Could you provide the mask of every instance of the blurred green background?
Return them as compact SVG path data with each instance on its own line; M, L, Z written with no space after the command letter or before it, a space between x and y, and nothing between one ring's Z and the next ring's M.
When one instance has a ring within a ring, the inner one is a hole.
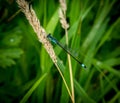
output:
M75 99L76 103L120 103L120 39L120 0L67 0L67 20L70 25L68 32L69 42L69 48L71 48L73 54L81 61L87 65L87 69L83 69L76 61L71 58L72 62L72 67L74 79ZM19 103L17 102L25 103L71 103L71 100L62 79L60 75L46 51L38 40L36 35L24 15L20 10L15 0L0 0L0 103ZM58 12L59 4L58 0L34 0L29 4L32 5L42 26L44 27L47 32L52 34L58 40L63 44L65 44L65 33L60 24ZM68 66L68 62L66 54L62 49L55 45L53 45L56 54L59 60L60 64L60 68L63 72L65 79L70 87L70 82Z

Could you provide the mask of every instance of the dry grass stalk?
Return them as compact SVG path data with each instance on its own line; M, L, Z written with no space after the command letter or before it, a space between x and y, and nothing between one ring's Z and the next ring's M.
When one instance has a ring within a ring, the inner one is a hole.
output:
M30 8L28 3L29 2L27 2L24 0L17 0L17 2L23 13L24 13L30 24L33 28L37 35L39 40L44 46L50 56L54 63L57 63L57 61L55 53L52 46L48 40L47 37L45 30L40 26L40 23L31 5Z
M59 0L61 8L64 14L65 16L66 14L67 7L66 4L66 0Z
M69 25L66 20L66 9L67 11L66 1L64 0L60 0L60 5L61 7L59 11L60 23L61 23L63 28L66 30L69 28Z
M62 24L63 29L65 29L66 43L68 46L68 31L69 25L66 20L66 9L67 11L66 1L64 0L60 0L60 7L61 5L59 13L60 20L61 26ZM75 103L74 94L74 88L73 77L72 68L70 56L69 54L67 55L68 57L69 69L70 75L71 89L71 93L72 91L71 96L72 103Z
M65 85L70 96L71 98L71 94L65 79L60 69L57 64L57 61L56 56L52 47L52 46L47 39L47 37L45 36L47 36L45 31L40 25L40 24L39 20L38 20L36 15L33 9L32 8L31 6L29 9L29 5L26 1L22 0L17 0L17 4L18 3L20 8L21 8L22 11L25 15L31 25L36 33L38 37L40 42L42 43L52 59L55 64L55 65L57 68L62 78Z

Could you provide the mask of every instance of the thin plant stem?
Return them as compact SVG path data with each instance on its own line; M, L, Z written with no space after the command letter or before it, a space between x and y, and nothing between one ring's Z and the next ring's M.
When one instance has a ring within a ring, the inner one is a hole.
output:
M67 54L68 60L69 69L70 77L71 90L72 94L72 102L75 103L74 94L74 89L73 76L72 70L71 59L69 54ZM68 44L68 34L67 29L65 29L66 41L67 46Z
M66 88L71 99L72 101L72 96L69 88L63 75L58 65L57 64L56 62L55 65L61 76Z
M67 28L68 30L69 24L67 23L66 16L66 11L67 9L66 0L60 0L60 13L59 11L60 22L62 26L65 31L66 43L67 46L68 44L68 33ZM72 102L75 103L74 94L74 88L73 77L72 68L70 56L68 53L67 55L69 68L70 78L71 90L72 98Z

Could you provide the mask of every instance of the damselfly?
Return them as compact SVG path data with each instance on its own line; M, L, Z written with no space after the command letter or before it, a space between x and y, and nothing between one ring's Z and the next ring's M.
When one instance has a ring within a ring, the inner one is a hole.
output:
M59 46L71 56L82 66L80 67L86 68L86 66L82 63L74 56L73 55L70 51L66 48L59 42L58 41L58 40L53 37L49 34L47 36L48 39Z

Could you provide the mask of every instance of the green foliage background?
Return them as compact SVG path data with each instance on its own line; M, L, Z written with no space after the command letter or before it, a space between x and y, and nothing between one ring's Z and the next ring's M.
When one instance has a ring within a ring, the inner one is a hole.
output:
M76 103L120 103L120 39L120 4L119 0L67 0L67 19L70 25L68 33L69 41L69 48L72 48L73 53L84 63L85 63L88 69L83 69L76 61L72 59L72 65L74 80L75 95L75 99ZM16 16L15 14L19 9L16 1L12 0L0 0L0 103L14 103L18 102L25 103L23 102L32 103L70 103L71 100L66 89L59 73L51 60L49 56L41 44L38 40L35 33L22 12L19 12ZM64 31L61 27L59 20L58 12L59 2L56 0L33 0L31 3L40 21L42 26L46 29L47 33L50 33L56 38L63 44L65 44L65 35ZM68 61L65 52L58 47L59 46L54 45L54 49L57 56L58 56L60 67L69 86L70 86L70 81L68 67ZM13 17L11 20L11 15Z

